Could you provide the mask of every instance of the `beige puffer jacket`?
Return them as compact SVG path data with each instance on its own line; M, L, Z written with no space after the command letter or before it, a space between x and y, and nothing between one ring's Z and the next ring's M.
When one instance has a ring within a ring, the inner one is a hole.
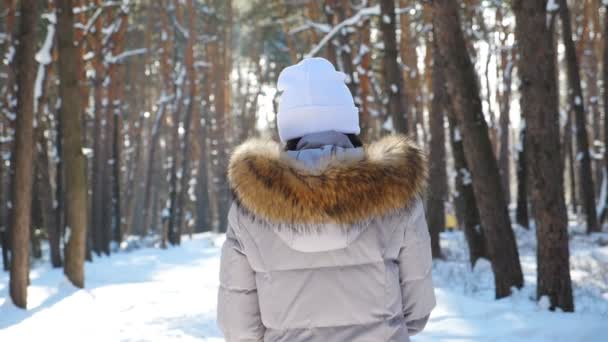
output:
M229 180L236 199L229 213L229 226L222 252L218 309L218 322L227 342L327 342L407 342L410 336L423 329L435 304L431 273L431 256L429 236L420 197L424 190L426 171L425 156L406 137L390 136L363 148L353 148L351 144L335 134L306 136L301 151L283 152L278 143L258 140L252 140L238 147L231 157L229 168Z

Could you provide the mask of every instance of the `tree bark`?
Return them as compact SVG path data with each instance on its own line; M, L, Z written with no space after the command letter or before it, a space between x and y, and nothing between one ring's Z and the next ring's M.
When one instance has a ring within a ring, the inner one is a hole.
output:
M381 26L382 38L384 43L383 60L383 66L384 90L388 97L386 112L392 119L394 130L399 133L407 133L407 120L412 118L406 118L404 99L402 92L402 72L397 60L399 51L396 39L396 24L395 5L394 0L380 0L381 18Z
M107 122L111 123L107 128L106 134L108 143L111 147L110 152L111 167L107 167L107 178L111 181L107 184L108 194L108 224L106 228L109 236L108 241L108 246L110 240L114 241L118 247L122 241L122 235L121 224L122 220L121 201L121 173L122 157L121 153L122 139L122 91L125 80L125 71L120 61L110 63L108 70L108 74L111 81L108 93ZM109 51L112 56L119 56L124 50L125 40L128 24L128 11L121 8L117 16L120 23L111 36L110 47Z
M71 181L66 184L66 229L69 237L65 250L65 257L64 272L69 280L77 287L84 288L84 264L86 244L87 206L86 161L82 151L82 109L77 69L73 67L78 64L79 54L74 42L74 17L72 0L55 0L58 13L57 30L59 62L60 95L62 100L61 111L61 120L64 144L62 158L65 164L65 177Z
M178 201L179 194L181 191L178 173L179 169L180 157L183 159L187 157L181 153L175 153L170 156L171 163L170 176L169 213L167 229L167 240L172 245L177 245L177 223L182 214ZM174 100L172 124L171 144L174 151L180 151L182 144L180 136L180 130L182 123L182 111L184 103L184 87L183 82L177 82L176 78L173 82L174 86L175 99ZM178 25L183 26L183 11L178 1L174 1L174 4L170 13L176 17ZM180 41L176 39L175 46L176 53L174 55L174 65L178 64L178 55L177 50L182 48ZM184 177L182 169L181 177ZM176 77L182 77L177 74ZM180 69L178 74L182 72Z
M608 177L608 15L604 14L604 21L603 44L604 44L602 74L603 72L603 95L604 115L603 120L604 142L604 157L605 177ZM604 212L608 211L608 208L604 207ZM608 10L608 3L604 7ZM607 217L608 215L604 214L603 217Z
M465 238L467 242L471 267L474 267L477 261L481 258L489 259L484 232L481 226L480 217L477 202L470 179L470 173L465 156L461 137L456 118L448 109L448 118L450 129L450 141L454 160L455 176L455 189L454 202L458 219L464 232Z
M573 41L572 34L570 15L566 0L558 0L560 8L559 13L562 24L562 37L565 48L566 54L568 81L569 85L568 92L571 106L575 113L575 125L576 129L577 153L576 160L580 160L579 174L581 197L586 217L587 227L587 233L600 231L600 227L598 223L595 204L595 190L593 182L587 128L587 121L584 107L578 59L576 52L576 48Z
M558 307L566 311L574 311L569 267L569 254L567 224L567 214L564 197L563 178L559 139L560 133L559 125L556 71L555 66L555 53L552 36L553 32L546 25L546 0L516 0L513 5L516 18L516 34L520 53L519 70L522 83L522 111L526 120L526 156L529 175L532 203L536 220L537 242L537 299L547 295L551 301L551 309Z
M10 177L10 167L5 167L5 165L0 165L0 243L2 247L3 263L3 269L8 272L10 268L9 256L10 246L10 226L8 208L10 185L6 183L5 179ZM14 58L2 68L6 74L6 81L0 89L3 95L0 101L0 107L2 107L9 113L14 113L13 97L14 95ZM4 0L3 3L5 11L4 26L6 37L4 41L3 48L4 53L13 46L13 36L17 2L14 0ZM0 119L0 134L6 135L13 124L3 116ZM0 153L9 152L0 146ZM10 150L10 146L7 150Z
M420 114L420 100L421 96L420 91L420 76L418 68L418 54L416 48L417 44L416 35L411 33L411 20L409 11L400 14L400 54L403 65L403 87L404 96L408 105L406 111L406 116L409 125L408 130L417 142L417 125ZM402 8L409 6L411 2L410 0L400 0L399 3Z
M510 33L509 26L502 24L504 16L501 8L497 8L496 20L500 25L501 30L500 35L500 63L497 63L498 72L502 77L502 82L504 89L501 91L497 88L497 96L499 104L499 139L498 162L501 174L502 184L505 195L505 199L507 203L511 203L511 191L510 182L511 178L510 161L510 148L509 143L510 133L510 113L511 109L512 77L516 56L515 51L515 47L508 45L507 41Z
M442 258L440 243L440 232L445 229L445 199L447 192L447 181L445 147L445 135L444 118L447 100L447 91L445 88L444 64L439 62L439 55L436 47L434 47L432 52L434 56L434 60L432 72L433 96L429 118L430 130L431 135L430 140L430 150L429 157L430 161L429 172L429 185L427 203L427 215L428 227L430 232L432 252L433 258Z
M53 267L58 268L62 266L61 247L61 242L60 233L57 228L55 209L53 203L53 195L51 181L49 172L50 164L48 153L47 141L44 133L47 128L43 123L46 122L39 117L38 126L36 129L36 141L39 151L37 152L36 165L37 188L40 192L38 196L40 203L40 211L42 222L42 227L47 230L51 263Z
M478 201L480 218L485 235L489 254L495 278L496 298L506 297L511 294L511 287L523 287L523 277L517 248L501 184L499 171L494 155L482 109L479 88L474 67L466 49L466 44L460 24L458 3L450 0L434 0L432 4L434 13L433 20L435 36L441 57L445 62L448 91L461 130L466 159L470 168L475 195Z
M34 57L36 53L37 5L35 0L22 0L20 8L19 35L15 62L16 84L18 88L14 152L14 172L11 183L12 187L11 244L10 287L10 295L14 305L25 309L27 305L27 288L29 280L29 247L31 216L33 173L34 162L33 157L34 131L33 127L34 107L34 84L36 72L36 63Z
M195 37L193 32L195 32L194 9L193 0L187 0L186 4L188 13L188 30L189 34L184 63L186 68L188 83L188 100L184 122L184 135L182 149L181 180L180 178L181 185L177 200L178 215L176 225L176 230L174 238L174 244L180 245L181 241L181 237L183 229L183 221L185 210L186 195L188 191L188 187L190 178L191 142L191 135L192 123L194 115L192 114L198 109L195 97L197 93L197 75L194 66L194 49Z
M213 223L215 231L221 232L225 232L227 225L227 218L230 202L230 195L226 179L226 168L227 162L226 153L228 144L227 139L230 123L230 112L226 112L226 92L229 88L225 86L230 80L224 50L232 48L226 44L229 40L221 36L227 33L223 31L218 32L219 18L215 17L213 21L210 25L210 34L218 34L221 38L207 45L208 51L208 56L219 61L217 67L213 69L211 73L214 84L214 95L213 106L215 110L211 112L213 116L211 120L210 138L211 171L210 178L212 185L211 206L214 218ZM231 6L230 2L225 6Z
M104 116L103 93L103 80L105 71L103 61L104 55L102 41L103 20L99 17L94 24L95 31L90 34L89 42L95 55L91 62L95 75L92 81L94 103L93 154L92 169L91 173L92 179L91 210L91 231L92 249L98 256L105 252L104 243L104 231L107 229L104 209L106 200L105 195L107 193L104 174L105 176L107 165L107 139L104 133L105 127L108 123ZM95 0L95 6L101 6L101 0Z
M530 228L529 227L528 198L528 189L527 185L528 181L527 177L526 152L526 128L523 124L520 130L519 145L517 164L517 196L516 219L517 224L526 229Z

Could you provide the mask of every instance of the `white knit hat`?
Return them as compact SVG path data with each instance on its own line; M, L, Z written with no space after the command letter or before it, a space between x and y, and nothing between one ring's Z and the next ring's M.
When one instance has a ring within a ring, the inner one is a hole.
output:
M279 91L283 91L279 101L277 124L280 138L282 142L302 137L308 134L330 131L335 131L347 134L360 134L358 110L354 103L353 98L345 83L346 77L344 73L336 71L333 65L324 58L308 58L295 65L285 68L279 76L277 87Z

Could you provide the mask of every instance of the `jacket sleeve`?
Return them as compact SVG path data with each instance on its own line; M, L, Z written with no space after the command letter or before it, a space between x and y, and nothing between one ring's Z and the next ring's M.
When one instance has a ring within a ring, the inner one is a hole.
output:
M400 281L404 313L409 334L413 335L423 330L436 303L432 280L432 258L430 242L430 238L421 199L419 200L413 208L407 225L405 229L404 238L399 254L399 261Z
M226 342L256 342L263 341L265 329L262 324L254 272L249 263L238 235L238 229L235 225L236 217L235 206L231 210L225 242L222 247L220 269L220 282L217 314L218 324L224 335Z

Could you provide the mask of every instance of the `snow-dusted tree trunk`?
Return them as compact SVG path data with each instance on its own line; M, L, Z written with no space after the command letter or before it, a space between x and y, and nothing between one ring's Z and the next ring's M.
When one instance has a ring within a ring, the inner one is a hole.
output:
M497 95L499 108L498 137L499 148L498 153L498 163L501 175L502 184L505 195L505 199L507 203L511 203L510 175L511 177L510 162L510 123L512 76L516 56L514 47L506 44L509 36L509 25L503 25L504 16L502 8L499 7L496 12L496 20L501 31L499 31L500 43L500 62L497 62L497 73L501 76L501 80L503 87L502 92L497 86Z
M600 231L600 227L597 220L595 201L595 189L593 183L587 128L587 120L583 100L583 95L580 76L578 58L576 54L576 48L573 41L570 17L570 12L566 0L557 0L560 8L558 9L562 24L562 37L565 48L568 79L568 93L571 107L573 108L575 115L576 138L577 144L577 153L576 160L580 162L579 171L580 188L583 207L585 212L588 232L593 232Z
M351 42L352 35L345 28L338 36L335 40L336 65L339 70L345 73L348 77L346 83L353 96L356 96L357 92L357 84L354 77L355 69L353 63L353 52ZM333 26L344 21L352 15L352 12L349 0L327 0L326 3L334 14L333 17L334 21Z
M191 177L190 162L192 158L191 147L191 133L193 124L194 114L198 109L196 97L198 91L197 82L197 74L194 65L195 21L193 0L187 0L185 6L188 16L187 23L188 31L187 44L184 56L184 63L186 70L187 86L187 98L186 111L183 125L184 129L184 134L181 152L182 156L181 171L180 188L177 199L178 214L176 223L175 234L173 243L179 245L181 242L181 237L183 230L183 222L186 204L186 196Z
M519 138L517 158L517 196L516 219L517 224L527 229L529 228L528 192L528 185L526 156L526 129L524 124L520 129Z
M546 0L517 0L512 4L516 17L516 33L520 55L519 66L520 77L523 81L522 88L522 112L526 121L526 157L529 173L531 199L535 217L537 237L537 298L548 296L551 302L551 308L559 307L565 311L574 311L569 266L569 252L567 226L568 222L564 194L559 137L560 133L559 126L556 70L554 62L555 54L551 29L547 25Z
M417 41L416 32L412 33L412 28L409 10L399 16L400 20L400 55L403 65L403 91L407 106L406 113L408 120L408 131L417 141L417 125L422 117L421 112L421 107L420 74L418 68L418 54L416 49L417 45ZM401 8L405 8L414 2L408 0L399 1Z
M0 108L10 115L4 115L0 116L0 133L3 137L8 134L13 123L10 120L10 116L14 115L14 108L13 104L14 92L14 56L13 35L16 13L16 0L3 0L3 4L5 9L5 37L3 41L2 57L6 60L7 64L3 69L6 74L6 78L2 88L0 88ZM10 168L0 164L0 245L2 246L3 268L7 272L10 267L9 259L10 241L10 232L8 218L8 206L10 189L8 189L7 180L10 176ZM0 153L8 152L11 148L4 148L0 145Z
M94 124L93 141L93 159L91 167L92 186L91 205L91 231L92 249L97 255L106 252L104 241L105 220L104 206L106 189L105 188L105 171L108 166L107 159L107 151L108 147L107 140L104 133L107 121L104 117L104 96L103 83L105 72L103 61L103 44L102 42L103 20L98 17L93 24L94 30L88 40L91 50L95 53L91 62L94 73L92 80ZM102 0L94 0L97 7L101 6Z
M177 232L176 223L181 215L181 209L178 205L179 181L179 173L184 172L179 170L178 166L181 160L187 157L180 153L171 153L170 158L171 164L169 190L168 223L166 227L167 237L168 242L172 245L177 245ZM174 70L175 76L172 83L174 87L174 92L175 96L173 103L171 141L173 151L181 151L181 145L180 132L182 123L183 109L185 98L184 92L185 88L184 84L187 72L181 64L178 70ZM166 9L167 15L175 20L174 25L179 25L179 27L183 27L184 18L183 11L177 0L173 5ZM174 49L177 50L182 48L180 40L175 39ZM178 59L179 55L176 51L174 54L174 65L179 65Z
M484 232L481 225L477 201L475 195L472 184L471 175L465 156L461 130L458 126L456 114L453 109L446 89L444 87L445 95L444 110L448 119L450 136L450 144L452 153L454 173L454 180L455 188L453 194L453 201L460 226L463 230L467 242L471 267L474 267L477 261L481 258L489 259ZM440 53L434 53L434 64L440 71L445 72L445 63L441 58ZM438 52L436 47L434 51ZM445 74L443 78L445 83Z
M460 130L458 126L457 120L450 107L447 111L450 133L450 142L454 164L455 178L455 191L453 196L453 200L458 220L463 231L467 242L471 267L474 267L477 261L481 258L489 259L484 232L481 226L480 217L478 207L470 177L470 172L466 160Z
M161 7L159 10L161 35L159 65L160 63L161 96L158 101L150 138L148 145L148 151L146 171L143 209L144 209L142 222L143 222L142 236L147 235L150 228L156 224L156 211L152 209L156 207L155 184L154 180L161 176L155 172L158 144L163 126L165 112L168 111L169 102L173 100L173 90L171 76L172 66L170 62L170 57L173 47L172 33L170 35L170 21L168 11L167 13L168 0L165 0L158 5Z
M433 24L435 36L441 57L445 62L448 91L461 130L466 159L470 168L475 195L478 201L481 222L484 229L488 250L495 277L496 297L500 298L510 295L512 287L522 287L523 277L517 247L501 185L499 172L488 133L488 128L483 115L479 88L474 67L467 52L465 40L460 24L458 3L450 0L434 0L433 5Z
M359 82L358 92L361 133L362 140L366 140L372 135L373 125L371 110L372 101L369 100L372 98L371 91L371 79L370 75L371 71L371 59L370 24L369 21L361 26L358 33L359 39L359 50L356 65Z
M385 94L388 98L388 102L385 111L392 119L393 126L396 132L403 133L407 133L407 120L412 118L406 118L405 101L402 91L403 84L402 77L402 72L397 60L399 51L396 38L396 25L395 4L395 0L380 0L381 18L380 25L384 47L383 56L383 68L384 88Z
M121 200L121 190L122 142L123 105L122 104L124 94L125 70L120 57L124 53L125 37L127 31L129 16L128 7L123 7L113 16L114 24L114 29L109 38L109 45L106 58L108 65L109 88L108 91L108 104L106 110L106 117L109 124L106 132L107 140L111 148L109 150L109 160L110 164L107 169L107 177L110 181L105 187L109 189L108 202L108 224L107 228L110 239L118 245L122 242L122 236L121 223L122 219Z
M225 36L231 33L231 30L222 29L220 17L216 14L210 27L210 34L218 37L215 42L207 44L209 60L217 61L216 66L211 71L211 80L214 85L212 107L210 125L210 143L211 167L210 171L211 189L211 207L214 219L214 229L218 231L225 231L227 224L227 216L230 203L230 195L226 179L228 139L231 122L230 111L225 111L231 107L227 105L227 98L230 87L230 53L226 51L231 49L231 40ZM232 1L228 1L217 7L226 14L231 14ZM226 15L226 21L223 25L232 25L231 16Z
M78 79L78 70L73 66L78 65L79 54L74 42L74 17L72 0L55 0L58 13L57 24L58 52L60 88L60 94L62 101L60 112L63 137L63 152L61 157L65 165L65 177L70 181L65 185L66 201L66 233L68 240L65 250L64 272L69 280L77 287L84 288L84 266L86 243L87 215L87 197L86 166L85 157L82 150L82 118L83 114Z
M604 44L603 51L602 68L603 84L602 82L603 98L603 112L604 154L605 176L608 177L608 15L604 14L604 20L603 43ZM606 218L608 215L606 215L608 208L604 205L602 217ZM608 11L608 1L603 1L604 5Z
M591 163L594 180L595 192L598 196L601 190L602 184L604 164L603 158L593 156L599 154L599 146L595 144L602 141L602 128L600 111L599 92L600 78L599 62L601 47L601 38L602 34L600 24L600 7L599 0L587 0L585 1L572 2L572 12L574 19L574 29L581 35L576 39L577 33L574 34L576 44L577 56L580 63L580 71L581 81L584 86L584 97L583 101L590 121L589 126L591 136L590 139ZM578 11L582 12L577 20L576 17ZM601 217L599 212L597 212L598 217Z
M430 152L429 155L429 186L427 198L427 220L431 238L432 253L434 258L439 258L442 256L441 251L439 233L445 229L445 201L448 189L446 167L445 138L445 133L444 118L448 100L447 91L445 85L444 64L437 60L440 58L436 46L433 50L434 60L432 73L433 81L433 99L431 105L431 111L429 115L429 123L431 135L429 145Z
M27 307L27 288L29 280L29 247L33 176L33 170L34 166L33 157L34 131L33 127L34 111L34 86L36 71L36 63L34 58L36 53L37 15L37 5L35 0L22 0L20 6L20 15L18 39L19 43L16 48L15 68L17 91L17 98L14 155L14 172L11 178L12 207L11 222L11 242L10 295L14 304L22 309Z
M48 7L49 12L41 16L47 20L46 36L42 46L36 56L38 63L38 68L35 85L35 112L37 124L35 130L36 152L36 169L35 173L36 181L35 186L38 196L34 199L38 201L41 228L45 229L48 236L51 265L57 268L62 266L61 245L60 231L56 222L56 209L51 176L51 159L49 155L49 150L47 134L50 128L50 118L48 96L49 78L51 74L52 53L54 49L56 17L55 9L53 0L48 0Z

